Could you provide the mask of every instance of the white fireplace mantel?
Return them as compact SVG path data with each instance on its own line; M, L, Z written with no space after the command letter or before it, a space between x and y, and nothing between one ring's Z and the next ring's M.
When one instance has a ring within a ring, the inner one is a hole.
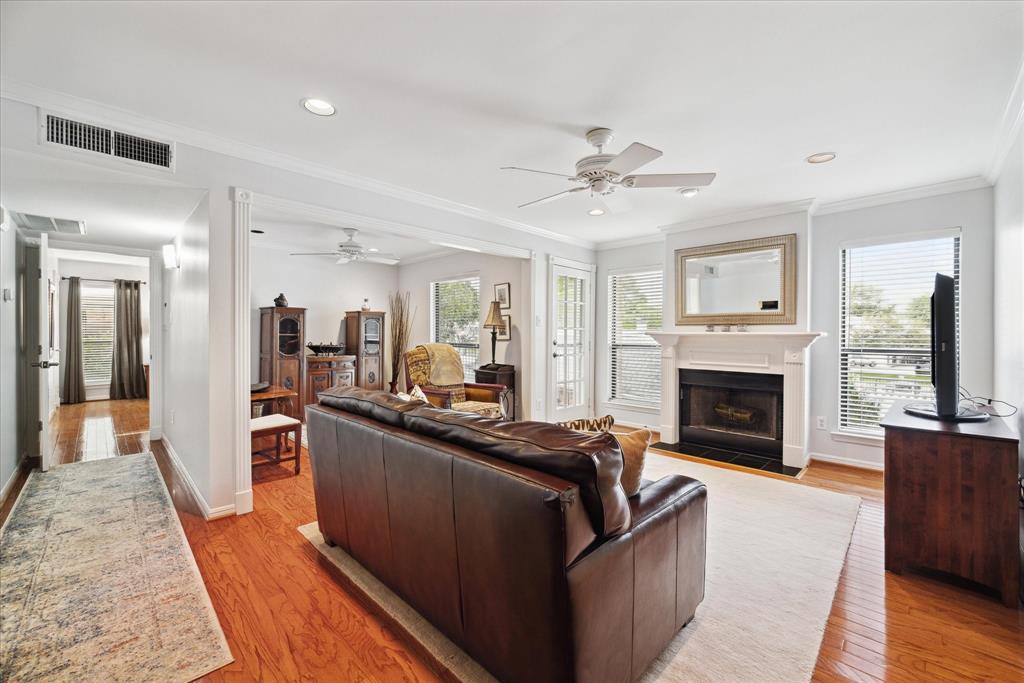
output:
M806 350L823 332L790 331L774 332L710 332L693 330L647 332L661 347L662 369L661 438L668 443L678 442L679 410L679 395L678 372L679 368L774 374L783 375L783 463L788 466L801 468L807 465L808 377L806 365Z

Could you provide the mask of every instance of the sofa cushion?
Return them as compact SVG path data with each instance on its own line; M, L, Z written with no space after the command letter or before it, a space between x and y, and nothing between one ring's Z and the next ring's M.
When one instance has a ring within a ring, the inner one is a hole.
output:
M328 406L373 419L395 427L403 427L402 414L421 404L417 401L406 401L388 393L380 391L374 391L350 386L348 387L334 387L318 394L319 403Z
M578 484L581 498L597 534L601 537L616 536L626 531L631 523L629 504L620 483L623 461L619 445L610 434L587 434L567 430L549 423L535 422L508 422L423 406L416 406L402 414L406 429L451 443L506 461L548 473Z

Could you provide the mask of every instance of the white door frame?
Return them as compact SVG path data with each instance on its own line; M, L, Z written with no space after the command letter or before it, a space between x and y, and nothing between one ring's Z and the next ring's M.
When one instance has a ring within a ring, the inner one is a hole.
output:
M546 399L546 419L550 421L557 417L553 391L556 376L549 339L555 334L557 310L557 306L553 305L556 285L554 271L558 266L579 270L589 274L589 285L587 293L587 310L585 314L589 332L587 340L587 358L584 371L588 373L585 409L592 416L594 411L595 384L594 361L594 340L596 328L596 264L549 255L547 273L547 296L548 320L547 333L543 346L546 370L546 380L545 384L548 388Z
M51 315L49 293L48 234L40 233L37 249L38 256L37 267L37 300L35 304L37 311L37 349L28 355L35 358L30 367L36 371L33 380L37 383L38 431L37 435L41 470L46 472L51 465L52 451L50 447L50 431L49 427L50 411L49 364L52 360L49 321Z

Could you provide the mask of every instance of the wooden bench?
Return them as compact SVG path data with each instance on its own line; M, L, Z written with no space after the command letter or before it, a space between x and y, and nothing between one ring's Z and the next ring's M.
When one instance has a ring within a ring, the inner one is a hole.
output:
M263 451L254 451L252 456L258 456L266 460L259 460L253 459L252 465L277 464L289 461L294 461L294 473L299 475L300 469L301 437L302 423L298 420L279 413L251 419L251 438L255 440L260 437L275 436L275 444L273 456ZM290 432L294 432L294 447L292 456L282 458L282 436Z

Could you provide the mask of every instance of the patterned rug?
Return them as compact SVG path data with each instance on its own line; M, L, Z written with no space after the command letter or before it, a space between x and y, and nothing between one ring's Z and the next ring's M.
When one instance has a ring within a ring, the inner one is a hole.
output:
M234 661L152 453L145 453L55 467L47 472L33 472L0 535L0 681L189 681Z

